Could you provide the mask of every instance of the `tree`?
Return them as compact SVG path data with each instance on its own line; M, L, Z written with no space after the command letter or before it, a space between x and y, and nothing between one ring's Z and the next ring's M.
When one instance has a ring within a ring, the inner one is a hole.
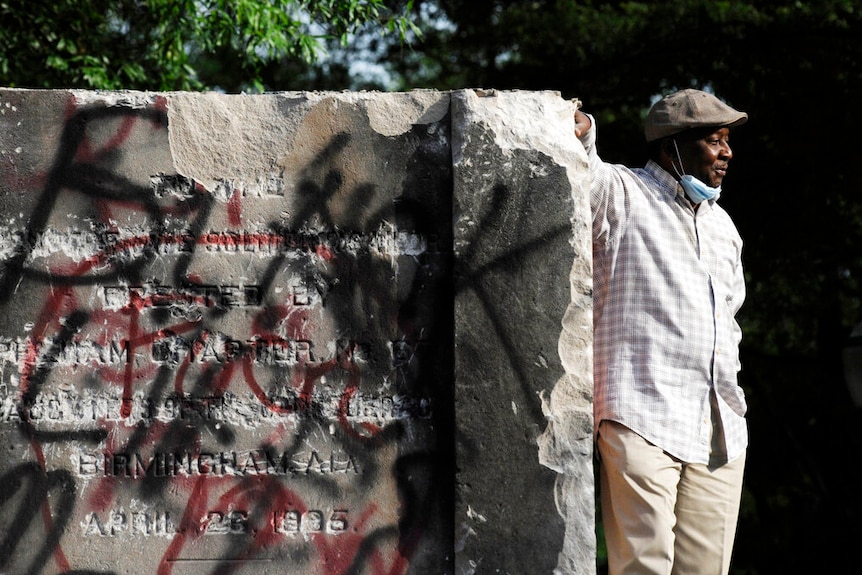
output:
M37 88L60 87L98 89L195 90L223 87L220 82L235 90L263 91L261 71L273 61L316 62L324 53L327 42L346 43L352 32L364 26L373 26L377 34L391 34L402 40L416 31L409 17L411 2L401 3L397 12L389 8L385 0L111 0L32 2L21 0L0 0L0 86Z

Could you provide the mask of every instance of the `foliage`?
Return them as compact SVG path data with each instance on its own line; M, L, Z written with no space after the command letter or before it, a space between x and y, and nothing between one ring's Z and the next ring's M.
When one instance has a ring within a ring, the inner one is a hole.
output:
M270 62L283 60L313 63L323 56L328 41L346 44L353 31L372 24L378 34L388 33L402 39L415 32L409 17L410 1L401 6L397 13L388 7L385 0L111 0L32 2L21 0L0 0L0 85L15 87L71 87L97 89L187 90L220 87L209 82L207 71L226 79L238 89L262 91L261 70ZM225 75L220 67L228 63L230 74Z

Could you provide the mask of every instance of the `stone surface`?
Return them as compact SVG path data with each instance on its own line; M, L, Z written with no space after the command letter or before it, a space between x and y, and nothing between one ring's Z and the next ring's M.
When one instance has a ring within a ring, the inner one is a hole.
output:
M551 573L559 562L565 573L589 573L595 570L591 438L579 446L582 451L563 468L538 459L536 441L550 420L570 418L561 414L572 405L543 409L542 395L580 389L576 404L582 410L591 406L591 243L588 200L589 176L585 153L573 137L573 104L547 93L463 91L453 95L453 151L455 175L456 429L457 461L456 539L458 573ZM576 515L571 504L565 516L580 523L567 529L555 506L554 485L559 475L565 496L581 506ZM591 436L591 419L580 418L575 432ZM560 332L566 314L567 331Z
M578 530L566 529L553 504L556 477L578 477L568 494L569 508L592 506L592 480L575 473L591 466L589 449L564 469L540 460L536 439L550 421L575 421L538 394L574 398L580 414L588 395L590 333L560 329L566 307L578 318L590 308L582 299L589 280L589 252L579 231L586 220L583 155L571 133L571 105L554 93L284 93L260 95L0 90L0 507L0 573L236 573L355 574L539 573L553 570L557 553L590 566L577 552L589 548L593 516L578 515Z

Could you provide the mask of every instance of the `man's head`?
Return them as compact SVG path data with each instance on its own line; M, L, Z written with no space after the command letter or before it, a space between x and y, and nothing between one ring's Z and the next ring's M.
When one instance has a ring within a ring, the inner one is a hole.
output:
M735 127L746 122L749 116L744 112L737 111L709 93L693 89L685 89L664 97L653 105L648 113L645 123L645 135L648 143L695 128Z
M720 187L733 153L729 145L730 128L743 124L749 119L746 113L735 110L711 94L699 90L687 89L665 96L650 109L645 122L645 135L648 143L656 147L656 159L667 171L678 177L684 174L690 174L712 187Z

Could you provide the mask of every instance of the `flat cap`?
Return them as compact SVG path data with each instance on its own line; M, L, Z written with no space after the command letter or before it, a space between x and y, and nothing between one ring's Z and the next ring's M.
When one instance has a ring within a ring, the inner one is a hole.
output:
M729 127L741 125L747 121L748 117L747 113L738 111L724 103L712 94L694 89L685 89L666 96L654 104L647 115L644 129L647 143L694 128L711 127Z

